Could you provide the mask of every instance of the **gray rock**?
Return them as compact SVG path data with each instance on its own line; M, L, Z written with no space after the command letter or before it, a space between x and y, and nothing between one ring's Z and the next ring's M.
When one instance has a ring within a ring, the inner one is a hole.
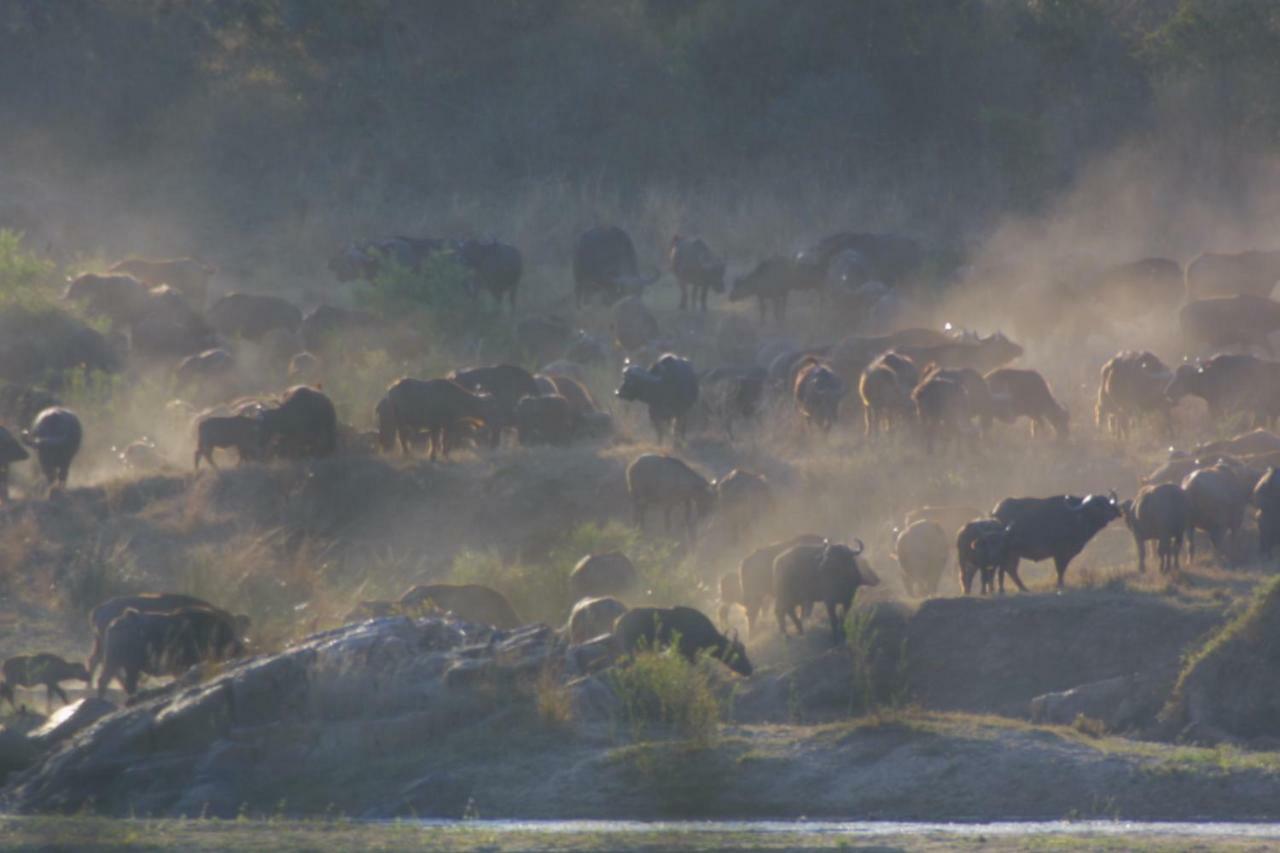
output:
M612 634L605 634L582 643L572 644L566 649L564 657L566 675L573 677L590 674L612 664L617 655L617 649Z
M40 751L36 744L20 731L8 728L0 728L0 781L13 772L24 769L32 764L36 759Z
M118 709L113 703L96 697L86 697L63 707L53 714L43 725L29 732L28 736L39 749L44 750L72 737Z
M1030 717L1033 722L1068 725L1081 716L1102 722L1109 731L1118 732L1144 727L1153 723L1170 692L1177 676L1177 669L1164 668L1154 673L1136 673L1090 683L1065 691L1043 694L1032 699L1030 703Z
M581 723L603 723L616 719L622 710L622 702L607 682L599 676L589 676L572 681L568 686L571 692L571 707L574 720Z

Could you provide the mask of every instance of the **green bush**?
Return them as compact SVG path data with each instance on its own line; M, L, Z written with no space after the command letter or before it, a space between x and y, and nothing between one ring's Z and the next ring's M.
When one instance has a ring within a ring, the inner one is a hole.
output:
M664 650L641 650L629 664L611 670L608 677L615 692L621 701L626 722L637 741L652 732L674 734L705 746L713 739L721 718L721 707L713 691L707 667L688 662L673 646Z
M56 266L52 261L41 257L23 247L23 233L0 228L0 304L19 304L32 308L48 306L51 302Z

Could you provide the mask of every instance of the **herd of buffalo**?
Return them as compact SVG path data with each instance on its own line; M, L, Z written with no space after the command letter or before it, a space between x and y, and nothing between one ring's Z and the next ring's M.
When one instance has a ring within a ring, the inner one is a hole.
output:
M994 424L1028 419L1032 433L1069 437L1070 415L1041 372L1009 365L1025 351L1006 335L895 326L890 322L902 283L919 273L925 256L913 240L891 234L840 233L791 256L767 257L726 285L727 264L701 238L676 236L666 266L680 287L680 309L706 311L711 294L758 301L761 327L784 324L790 294L808 292L826 304L858 305L869 331L820 346L763 346L746 358L706 368L670 345L642 295L659 274L642 269L628 233L610 225L581 233L573 251L574 302L611 305L614 342L592 338L551 314L512 317L521 358L546 365L535 373L510 362L460 368L440 377L402 377L387 387L364 430L344 423L318 379L348 346L413 349L413 331L372 313L323 305L305 312L279 296L233 293L207 304L214 267L200 260L128 261L71 279L63 298L109 323L134 358L167 359L193 420L195 468L232 449L242 463L317 459L339 453L426 453L433 461L465 446L484 453L512 435L520 445L563 445L608 436L615 425L587 387L587 369L625 353L616 398L645 407L658 445L682 446L691 430L718 431L730 441L770 403L788 407L816 441L854 412L869 442L891 433L910 435L910 453L963 456L989 441ZM1110 267L1074 285L1074 296L1126 319L1175 312L1188 351L1210 356L1171 367L1150 351L1118 351L1101 369L1095 413L1097 428L1123 440L1141 425L1173 438L1173 407L1188 394L1205 400L1211 420L1247 417L1256 431L1175 455L1128 501L1112 493L1005 498L989 513L960 505L922 507L909 514L894 547L908 594L933 595L954 553L962 591L1003 592L1006 578L1023 591L1019 562L1053 560L1060 589L1069 564L1102 529L1121 518L1135 537L1140 571L1153 541L1162 572L1176 572L1184 543L1194 551L1194 530L1206 531L1217 553L1228 560L1250 504L1256 507L1262 553L1280 546L1280 438L1265 430L1280 417L1280 363L1269 360L1270 334L1280 330L1280 305L1269 297L1280 276L1280 251L1202 255L1187 266L1156 257ZM752 550L719 583L719 626L695 608L627 607L643 586L635 565L621 552L585 555L569 579L574 603L566 632L573 643L609 634L625 653L645 645L675 644L688 658L706 652L745 676L753 671L741 640L723 633L733 608L743 609L750 629L771 600L780 633L801 632L815 605L823 604L835 641L858 589L881 581L860 556L864 546L805 533ZM14 703L14 687L42 685L65 702L60 681L96 677L99 695L116 679L133 696L142 676L176 675L200 661L233 659L247 651L248 619L191 596L161 593L119 597L99 604L89 617L94 644L86 666L44 653L6 660L0 694ZM673 453L641 453L625 469L635 524L643 530L654 512L690 540L711 513L741 540L775 503L767 478L742 468L710 480ZM467 291L514 311L524 263L518 248L495 241L395 237L346 247L328 266L339 281L371 281L391 264L414 271L444 256L464 272ZM35 454L52 493L64 488L86 427L70 408L51 404L17 435L0 426L0 487L7 498L9 466ZM362 601L349 618L368 618L431 607L504 630L521 624L513 607L499 591L476 585L429 584L411 588L397 601ZM267 342L287 361L291 387L277 396L234 395L239 341Z

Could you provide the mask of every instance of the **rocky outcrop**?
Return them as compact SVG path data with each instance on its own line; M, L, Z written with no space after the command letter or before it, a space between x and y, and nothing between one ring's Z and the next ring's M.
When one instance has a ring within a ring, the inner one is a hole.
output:
M1183 671L1163 716L1167 734L1195 742L1251 742L1274 750L1280 742L1280 577L1267 582L1248 610L1207 641Z
M1220 607L1180 604L1161 597L1133 594L1121 595L1073 590L1069 595L1020 595L995 598L937 598L926 601L909 623L906 644L906 678L911 697L925 707L949 710L978 711L1024 716L1033 697L1110 679L1176 667L1184 653L1196 646L1221 620Z
M9 780L3 801L19 811L76 811L89 806L110 813L229 816L264 789L286 788L294 780L335 773L414 748L438 733L454 731L499 712L514 698L525 696L544 670L563 671L563 648L550 628L535 626L511 632L496 632L443 617L418 620L397 617L365 622L318 635L277 655L247 660L197 685L183 679L136 704L102 718L57 748L30 770ZM421 791L404 795L420 805Z

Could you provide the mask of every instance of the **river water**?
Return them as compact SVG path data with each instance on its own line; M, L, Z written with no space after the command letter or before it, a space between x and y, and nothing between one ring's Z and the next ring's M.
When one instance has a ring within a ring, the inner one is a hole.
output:
M1208 837L1280 841L1280 823L1097 821L1010 821L979 823L947 823L880 821L661 821L566 820L560 821L484 820L452 821L448 820L423 820L415 822L424 826L463 827L496 832L530 832L552 834L649 834L666 833L749 836L790 835L875 837L952 835L969 837L1082 836Z

